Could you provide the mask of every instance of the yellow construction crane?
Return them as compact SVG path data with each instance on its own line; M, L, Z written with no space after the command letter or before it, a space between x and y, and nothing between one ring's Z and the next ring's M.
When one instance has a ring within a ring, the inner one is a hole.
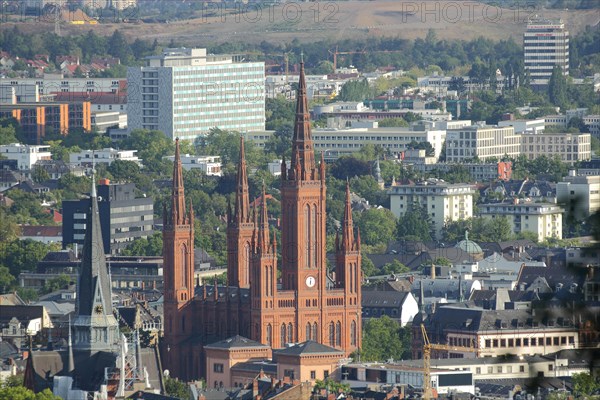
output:
M477 357L479 356L478 347L473 344L473 346L453 346L442 344L432 344L429 340L424 324L421 324L421 329L423 340L423 400L431 400L433 396L431 384L431 349L435 350L452 351L450 350L465 352L475 352Z

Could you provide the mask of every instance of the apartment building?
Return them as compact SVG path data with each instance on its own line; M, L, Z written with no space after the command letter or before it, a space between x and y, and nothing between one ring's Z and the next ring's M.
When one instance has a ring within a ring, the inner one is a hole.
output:
M198 169L202 171L205 175L212 176L222 176L222 165L221 161L220 156L199 156L187 154L181 154L180 159L182 164L182 168L186 170ZM174 161L175 156L167 156L163 158L171 162L175 162Z
M569 133L555 133L533 134L524 133L520 135L521 141L521 154L524 154L528 159L532 160L544 155L551 157L558 156L562 162L572 165L580 161L585 161L591 159L591 135L588 133L573 134Z
M569 33L562 20L529 20L524 36L524 62L525 70L529 72L532 85L547 85L551 76L555 66L559 66L565 76L569 76Z
M507 120L498 122L498 126L503 127L511 126L514 127L516 133L529 133L538 134L544 132L546 123L544 118L541 118L533 120L525 120L521 119L517 120Z
M480 182L493 181L498 180L507 181L511 179L512 173L512 162L508 161L504 161L489 163L441 163L435 162L434 157L416 157L412 156L408 157L405 155L403 162L412 163L412 168L417 171L426 173L433 172L446 172L450 171L454 168L463 168L467 170L474 181ZM424 153L424 149L419 151ZM409 155L409 152L404 153ZM410 153L413 154L414 150Z
M506 216L511 226L512 231L516 234L523 232L530 232L536 235L538 241L542 241L548 238L555 238L562 239L562 216L564 209L557 205L552 203L543 203L524 202L520 203L497 203L483 204L479 206L479 213L481 217L488 218L493 218Z
M0 79L0 84L4 86L11 86L15 88L17 96L24 95L28 93L31 86L37 85L38 95L44 95L62 93L88 93L93 99L94 93L119 93L125 91L127 85L127 81L123 79L113 78L69 78L58 75L52 75L42 78L8 78Z
M137 150L119 150L112 148L103 148L105 149L93 150L83 150L77 153L70 153L70 164L88 167L95 163L95 164L102 163L110 165L113 161L118 160L137 162L141 166L141 160L136 156Z
M134 184L111 184L109 180L101 179L97 188L100 218L102 230L104 250L106 254L117 253L137 238L145 238L154 234L153 227L154 216L153 211L154 199L147 197L136 197L136 188ZM86 229L87 217L90 207L90 198L86 199L63 201L63 248L70 244L83 245Z
M48 102L26 103L8 104L0 105L0 118L14 118L19 124L27 140L32 143L40 143L46 135L54 134L67 135L71 129L81 129L85 131L91 131L91 106L90 102L85 101L81 102Z
M217 128L242 132L265 130L265 79L263 62L237 62L232 56L214 55L207 55L206 49L165 49L162 55L147 57L147 65L143 67L128 67L128 128L159 130L170 138L193 139L206 134L213 128Z
M563 181L558 183L556 188L557 202L563 206L574 217L578 220L583 220L600 209L600 175L576 175L576 171L572 170L569 175L563 179Z
M434 179L421 182L410 184L392 186L387 193L390 195L390 208L396 217L402 217L416 202L425 208L434 225L436 237L441 237L441 231L447 221L455 221L473 217L473 197L475 190L473 186L466 184L450 184L440 180Z
M9 160L17 160L17 168L22 171L30 171L38 161L51 160L50 146L42 145L29 145L18 143L11 143L13 144L1 145L0 148L0 155Z
M481 160L500 159L505 156L516 157L520 154L520 136L516 134L513 126L504 127L492 126L487 126L482 124L456 129L451 129L446 132L446 158L447 162L461 162L472 159L477 158Z

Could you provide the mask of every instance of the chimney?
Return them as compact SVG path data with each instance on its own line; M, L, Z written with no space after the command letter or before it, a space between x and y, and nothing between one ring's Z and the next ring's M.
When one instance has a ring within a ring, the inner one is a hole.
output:
M253 398L255 399L257 398L259 393L258 390L258 380L255 378L253 381L252 388L253 394Z
M436 268L434 264L432 262L430 270L431 279L436 279Z

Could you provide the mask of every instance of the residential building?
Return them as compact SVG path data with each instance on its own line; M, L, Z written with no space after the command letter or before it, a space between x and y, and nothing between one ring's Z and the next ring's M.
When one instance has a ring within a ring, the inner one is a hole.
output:
M90 167L93 164L104 163L110 165L113 161L118 160L135 162L141 166L141 160L136 156L137 150L119 150L112 148L103 148L105 149L93 150L83 150L77 153L70 153L70 164L73 165Z
M340 381L341 377L339 366L342 360L346 359L344 352L339 349L322 344L313 340L309 340L302 343L295 343L273 352L277 363L277 375L293 379L297 379L302 382L310 382L314 384L316 380L326 380L329 378L336 381Z
M569 133L555 133L533 134L524 133L520 135L521 143L521 153L531 160L535 159L543 155L550 157L558 156L562 162L572 165L580 161L585 161L591 159L591 135L588 133L573 134Z
M539 242L543 241L548 238L553 238L562 239L562 216L564 209L557 205L552 203L517 202L519 203L493 203L483 204L479 206L479 212L481 217L488 218L494 218L502 216L507 217L513 233L518 234L524 232L530 232L535 234Z
M557 202L563 206L569 214L578 220L583 220L600 209L600 175L589 175L587 176L577 175L573 169L568 176L563 178L562 182L557 182L556 191Z
M480 182L493 181L499 180L504 181L510 180L512 175L512 162L508 161L502 161L491 163L469 163L465 162L459 163L441 163L435 162L435 157L415 157L411 156L417 151L424 155L425 150L412 150L404 153L403 163L411 163L414 170L427 173L432 172L446 172L451 171L456 168L460 169L464 168L468 171L474 181Z
M506 156L516 158L520 153L520 136L515 133L514 127L510 126L509 127L487 126L482 124L448 130L446 134L446 162L461 162L476 158L480 160L501 159Z
M13 143L5 145L0 145L0 154L5 158L11 160L17 160L18 169L22 171L30 171L38 161L47 161L51 160L52 155L50 151L50 146L44 145L30 145L18 143Z
M199 156L187 154L181 154L180 157L182 164L182 168L188 171L192 169L198 169L202 171L205 175L210 176L222 176L222 164L219 156ZM167 156L164 158L173 163L175 156Z
M147 67L129 67L128 72L128 129L150 129L163 131L169 138L193 139L206 134L213 128L245 132L265 129L265 79L263 62L239 62L230 56L218 55L207 55L206 49L193 49L180 48L164 50L162 55L147 57Z
M583 117L583 123L588 127L589 131L589 132L592 136L600 139L600 115L587 115Z
M34 142L39 144L46 135L54 134L67 135L71 129L80 129L86 132L91 131L91 104L85 101L83 102L48 102L26 103L8 104L0 105L0 118L14 118L19 124L24 134L29 142Z
M361 347L361 308L360 237L354 230L349 185L346 189L346 197L340 235L335 251L335 279L328 278L325 246L326 170L324 161L317 163L312 137L304 68L301 62L292 147L291 163L283 163L281 179L281 259L277 255L277 246L270 231L265 189L262 194L256 222L251 216L248 180L243 138L241 143L234 205L228 213L227 240L227 286L207 283L195 287L193 280L194 215L186 203L178 141L176 147L170 208L165 212L163 233L165 330L162 342L162 360L173 376L187 381L206 375L204 361L206 346L237 334L282 351L275 351L279 366L285 357L289 366L301 361L305 353L297 349L311 349L313 343L330 357L344 358ZM301 380L310 379L310 370L283 368L292 370ZM320 380L332 368L321 365L316 371ZM307 355L317 362L323 356L307 350ZM293 343L309 343L304 346Z
M555 66L560 67L564 76L569 76L569 32L566 28L562 20L529 20L524 35L524 62L525 70L530 74L530 81L532 85L547 85L549 81Z
M440 237L442 228L449 221L454 221L471 218L473 215L473 197L475 190L473 186L466 184L450 184L440 180L434 179L410 184L392 186L387 193L390 195L390 208L396 217L402 217L405 213L409 211L414 204L418 204L425 208L434 225L436 236Z
M39 95L43 95L65 93L89 93L92 97L94 93L119 93L125 91L128 82L124 79L110 78L69 78L60 76L49 76L41 78L8 78L0 79L0 84L16 87L17 93L17 97L25 93L23 92L24 88L28 88L33 85L37 85Z
M28 240L38 241L46 244L57 243L62 243L62 228L59 226L43 226L21 225L20 227L21 233L18 237L22 240Z
M16 87L11 85L4 84L2 80L0 80L0 104L4 104L31 103L40 102L40 97L38 87L37 85L24 85Z
M142 197L136 197L136 188L134 184L112 184L106 179L102 179L97 188L99 199L100 222L102 226L104 249L105 253L117 253L137 238L147 238L153 234L154 217L153 208L154 204L152 198ZM70 244L83 244L86 230L86 210L89 209L90 199L63 201L63 248Z
M366 321L371 318L378 318L385 315L397 321L401 326L405 326L412 321L413 317L417 314L419 310L417 301L411 292L367 290L364 290L362 298L362 320Z

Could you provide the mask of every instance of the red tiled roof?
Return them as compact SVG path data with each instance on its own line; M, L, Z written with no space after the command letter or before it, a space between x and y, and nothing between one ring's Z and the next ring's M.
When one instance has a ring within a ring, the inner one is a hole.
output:
M57 237L57 238L62 236L62 226L41 226L21 225L21 237Z

